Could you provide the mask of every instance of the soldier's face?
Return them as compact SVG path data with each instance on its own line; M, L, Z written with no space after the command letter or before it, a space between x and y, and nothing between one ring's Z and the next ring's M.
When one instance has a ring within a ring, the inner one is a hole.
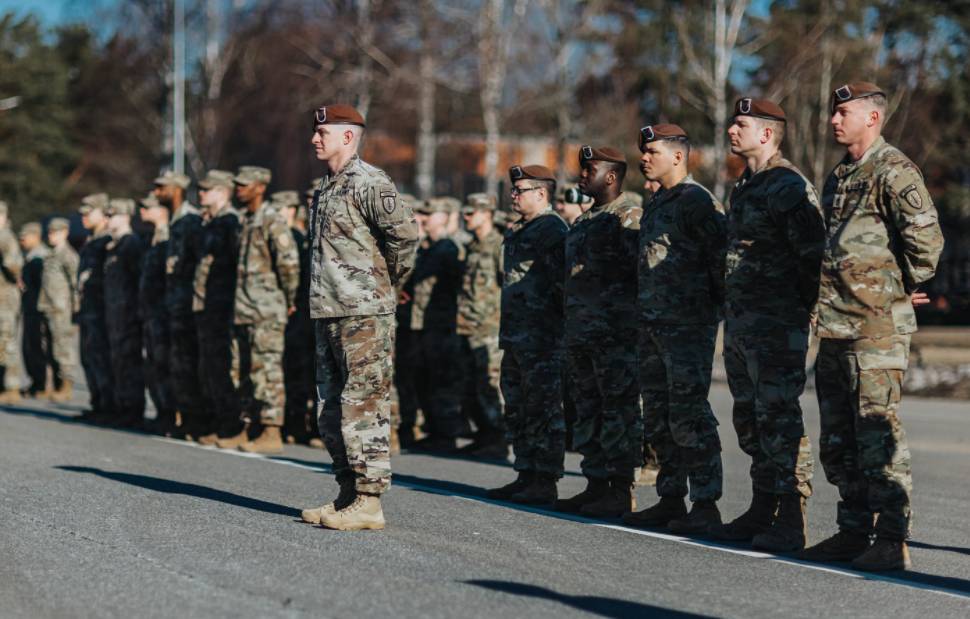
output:
M545 209L547 205L547 201L546 190L532 185L531 181L527 179L514 181L514 186L518 191L511 193L513 210L527 217L529 217Z
M229 189L225 187L218 186L207 189L200 189L199 195L201 205L208 207L217 207L228 201L230 196Z
M554 208L559 215L568 222L572 222L583 212L581 206L578 204L561 201L557 201Z
M442 212L437 212L425 215L424 228L429 237L436 239L445 234L447 230L449 218L449 214Z
M473 210L475 211L463 213L463 217L465 222L465 226L467 230L473 232L482 227L489 218L489 212L482 210Z
M732 153L743 156L758 151L768 140L762 139L764 132L757 120L749 116L735 116L732 123L727 131L730 143Z
M654 141L645 145L643 154L640 159L640 168L641 172L647 180L654 181L658 180L666 176L673 169L675 162L675 151L666 146L662 141Z
M19 237L19 241L21 248L25 251L29 251L36 247L40 244L40 235L35 233L30 233L28 234L21 234Z
M315 130L310 142L314 147L316 158L321 161L329 161L334 155L338 153L347 145L344 134L346 131L338 131L335 126L323 125L318 125Z
M105 220L105 216L102 210L98 209L94 209L82 216L82 225L89 230L94 230L103 224Z
M253 201L266 187L258 183L251 183L247 185L239 184L236 185L235 190L236 197L242 202L247 204Z
M168 204L172 204L175 192L175 187L171 185L156 185L153 190L153 195L161 202Z
M836 106L831 118L831 123L835 140L842 145L854 144L861 141L864 136L877 121L873 116L873 108L866 99L856 99Z
M68 237L69 231L67 230L52 230L48 232L48 242L52 247L57 246L66 241Z
M608 177L610 172L609 168L601 162L596 160L585 161L581 166L578 187L583 194L594 196L599 195L607 186L609 183Z

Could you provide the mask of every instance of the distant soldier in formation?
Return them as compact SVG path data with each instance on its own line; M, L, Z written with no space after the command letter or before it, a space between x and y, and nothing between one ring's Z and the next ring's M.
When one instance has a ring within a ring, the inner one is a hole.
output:
M30 222L23 225L19 232L19 242L24 255L24 262L21 278L21 311L23 332L22 337L22 350L25 368L30 384L24 392L32 398L42 394L45 398L50 395L46 385L50 346L50 330L45 316L38 308L45 260L50 252L43 242L41 223Z
M142 359L142 326L139 316L138 300L140 273L145 248L142 241L132 232L131 219L135 209L135 203L132 199L112 198L109 203L106 212L111 240L107 245L104 266L104 302L115 399L116 416L111 425L136 428L141 427L144 421L145 399L145 380Z
M398 298L395 313L396 328L394 340L393 383L397 397L396 407L392 402L392 430L391 439L394 444L391 449L412 448L416 440L417 415L422 406L419 396L417 381L420 374L420 349L418 339L420 331L412 330L412 312L414 305L414 284L413 273L397 285ZM409 208L414 212L418 231L418 253L429 243L422 225L422 219L419 212L424 209L424 203L409 194L399 194L398 199L401 204Z
M341 489L334 502L302 512L303 520L342 530L382 529L385 523L380 498L390 485L390 395L395 311L398 286L412 270L417 243L417 229L411 209L399 203L396 186L383 171L362 161L357 154L365 123L359 112L347 104L322 107L314 113L312 142L318 160L328 163L328 174L322 182L310 216L311 258L310 308L315 330L318 415L320 430L333 463L334 472Z
M557 193L556 202L554 209L559 216L570 226L574 224L578 217L592 206L592 199L580 192L578 188L574 186L560 188Z
M723 316L726 221L724 208L708 190L693 180L688 167L690 144L688 134L676 124L655 124L640 129L641 171L648 180L661 184L645 206L639 234L638 298L640 390L643 402L646 441L655 449L659 466L656 487L660 502L640 512L625 515L623 521L634 526L665 527L676 533L696 533L721 522L716 503L722 492L722 467L717 422L708 400L718 322ZM683 500L688 493L693 506L689 515Z
M580 170L579 189L593 199L592 206L576 220L565 239L565 339L569 386L577 414L573 432L574 448L583 456L581 467L588 488L571 498L557 501L556 509L601 517L618 517L636 507L633 492L634 473L643 465L643 431L637 373L636 320L637 278L637 241L642 209L622 188L627 166L622 152L610 147L582 146L579 155Z
M508 440L512 447L517 478L509 484L487 491L487 497L527 504L550 505L558 498L556 483L564 473L565 425L562 408L564 247L568 226L552 209L556 183L554 174L546 167L538 165L516 166L509 171L513 209L521 216L506 234L503 258L504 275L501 298L500 347L503 352L501 368L501 388L505 403L505 423Z
M49 220L47 232L48 242L52 249L45 261L38 309L45 315L50 331L50 357L53 379L52 401L67 402L73 395L73 382L76 372L74 327L71 318L78 308L78 297L76 287L79 257L68 241L70 229L69 220L59 217Z
M14 372L17 368L16 359L18 355L17 346L17 332L20 307L20 294L18 284L23 266L23 257L17 242L9 227L8 216L8 204L0 200L0 404L17 403L20 399L19 386Z
M832 93L832 125L836 141L847 149L846 155L828 177L821 195L827 238L822 263L817 324L820 346L816 364L816 387L821 419L820 457L827 479L839 487L838 533L801 553L802 558L822 561L852 561L854 568L873 571L910 568L910 560L906 539L910 536L912 479L910 456L906 436L897 413L912 334L918 329L912 304L928 302L918 287L933 277L944 245L937 213L918 166L881 136L887 110L886 94L875 84L860 82L842 85Z

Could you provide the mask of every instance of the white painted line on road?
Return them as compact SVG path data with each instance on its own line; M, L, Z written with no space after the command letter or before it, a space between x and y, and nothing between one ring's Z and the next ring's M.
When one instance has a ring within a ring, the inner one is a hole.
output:
M517 510L593 526L727 553L745 557L764 560L862 580L881 582L934 593L965 600L970 599L970 594L945 587L910 581L886 575L867 573L801 561L768 553L725 546L712 542L603 522L583 517L526 506L514 505ZM153 440L239 457L263 460L309 471L330 473L330 467L323 463L312 465L284 458L217 448L180 440L155 436ZM498 507L508 507L506 503L481 497L460 495L429 485L398 480L395 485L467 501L494 505Z

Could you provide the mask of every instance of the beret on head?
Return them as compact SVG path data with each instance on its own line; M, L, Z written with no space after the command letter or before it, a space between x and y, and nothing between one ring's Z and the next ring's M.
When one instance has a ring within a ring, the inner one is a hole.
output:
M33 234L40 236L42 231L41 223L35 222L29 222L22 225L19 231L19 236L22 237Z
M514 165L509 170L509 175L510 179L513 183L519 180L532 180L555 181L555 176L549 168L541 165L530 165L526 166Z
M785 113L781 107L775 103L764 99L756 99L748 97L744 97L737 100L734 107L734 116L748 116L784 122L787 122Z
M230 172L222 170L214 169L208 171L206 175L198 184L202 189L211 189L218 186L228 188L234 188L234 175Z
M119 215L133 215L135 208L135 201L128 198L114 198L110 200L107 210L106 208L106 214L110 216Z
M266 168L257 166L241 166L233 180L236 184L247 185L255 183L267 184L270 182L272 175L270 170Z
M51 219L48 223L48 232L67 231L70 227L70 223L68 219L61 217L56 217Z
M651 142L661 140L680 139L685 140L689 139L687 133L678 125L665 123L661 124L649 125L641 128L639 134L639 148L642 152L646 145Z
M845 84L833 90L832 95L832 110L838 105L845 102L877 95L881 95L885 96L885 92L878 86L872 83L859 81Z
M176 186L185 189L189 187L190 179L187 175L177 173L170 170L163 173L162 175L155 178L154 184L158 186Z
M497 207L497 201L495 196L485 193L471 193L466 198L466 204L462 209L462 213L471 213L478 210L489 211L494 211Z
M315 110L313 126L332 124L346 124L357 125L362 127L366 126L364 118L353 106L342 104L334 104L336 105L323 106Z
M622 152L617 149L608 146L594 147L584 145L580 148L579 155L579 162L581 166L588 161L603 161L626 164L625 158Z

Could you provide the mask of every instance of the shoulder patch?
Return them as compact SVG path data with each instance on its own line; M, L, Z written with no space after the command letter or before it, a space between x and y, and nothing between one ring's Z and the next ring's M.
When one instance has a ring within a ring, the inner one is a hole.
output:
M397 195L395 191L381 190L380 192L381 204L386 213L391 214L397 209Z
M902 190L900 195L914 210L921 210L923 207L923 202L919 190L915 184L911 184Z

